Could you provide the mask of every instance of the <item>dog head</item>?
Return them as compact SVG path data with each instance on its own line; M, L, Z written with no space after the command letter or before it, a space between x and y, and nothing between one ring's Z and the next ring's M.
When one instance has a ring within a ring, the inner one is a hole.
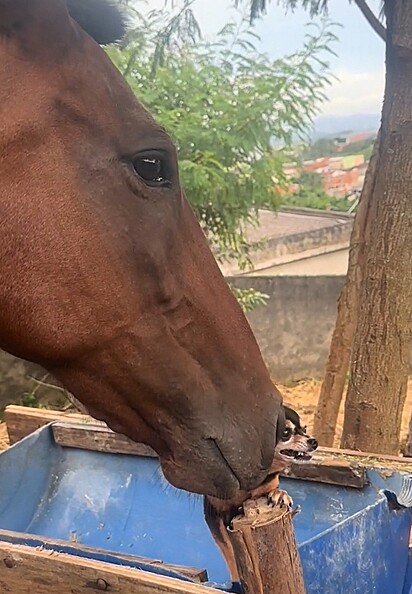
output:
M284 405L285 420L280 431L278 433L278 439L275 451L275 460L282 461L286 463L306 461L310 460L314 451L318 448L318 444L317 440L306 433L306 427L301 425L301 421L299 415L292 409Z

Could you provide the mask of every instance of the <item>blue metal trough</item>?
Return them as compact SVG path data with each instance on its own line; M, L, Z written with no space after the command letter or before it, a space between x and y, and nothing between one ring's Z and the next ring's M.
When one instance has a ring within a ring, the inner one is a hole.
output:
M103 453L56 445L50 425L35 432L0 455L0 541L36 547L40 545L82 557L131 566L181 579L189 579L176 572L129 559L131 555L162 560L166 563L207 569L210 582L206 584L231 592L239 591L239 585L231 584L225 564L204 523L201 498L181 492L166 484L162 477L157 459L132 455ZM408 477L398 472L381 473L371 469L368 473L369 484L361 490L292 479L283 479L282 485L303 509L294 521L308 594L412 594L412 559L409 549L411 518Z

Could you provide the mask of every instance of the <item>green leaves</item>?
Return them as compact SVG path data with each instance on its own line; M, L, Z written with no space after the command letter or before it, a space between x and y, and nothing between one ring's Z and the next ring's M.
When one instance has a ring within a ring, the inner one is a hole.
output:
M353 204L348 198L337 198L328 195L324 189L322 177L318 172L303 171L299 176L291 181L298 184L299 188L297 192L285 196L283 200L283 205L290 206L304 207L323 210L327 210L348 211Z
M328 0L278 0L278 4L284 5L286 9L294 10L300 6L303 8L308 10L311 17L312 17L322 14L327 16L328 10ZM267 7L271 0L235 0L235 7L246 4L250 6L250 22L253 24L254 20L266 13Z
M177 145L182 184L219 258L237 258L244 267L249 263L249 247L241 231L246 221L254 221L259 208L277 209L280 202L280 192L285 183L282 166L285 159L289 159L293 140L297 137L304 139L324 97L324 90L331 77L325 55L336 38L329 26L324 24L308 33L301 51L282 60L271 60L259 50L259 39L246 21L226 24L213 42L203 41L192 9L194 0L187 0L164 11L136 17L136 29L129 33L127 43L123 48L109 48L108 53L126 77L137 96L169 132Z
M229 285L233 293L238 300L244 312L248 313L254 310L257 306L266 304L269 298L269 295L260 292L252 288L242 290L232 285Z

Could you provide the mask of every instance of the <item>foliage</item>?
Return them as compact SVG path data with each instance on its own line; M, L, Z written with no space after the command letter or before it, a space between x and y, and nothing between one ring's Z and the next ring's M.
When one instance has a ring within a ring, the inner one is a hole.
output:
M319 173L312 171L302 171L298 179L295 180L295 182L309 190L316 191L323 191L323 182L322 177Z
M67 404L72 402L72 397L68 391L62 387L54 384L49 383L46 381L50 374L46 373L41 379L35 377L31 377L31 381L33 382L33 387L27 391L23 392L20 397L20 404L25 407L44 409L52 408L63 409L67 408ZM43 393L45 388L47 390L47 394Z
M259 38L244 20L226 25L213 43L204 43L190 13L193 0L184 3L175 13L176 18L165 10L152 12L145 18L139 18L135 29L129 33L125 46L108 50L113 61L125 75L135 93L171 135L177 147L183 186L220 259L237 257L244 266L249 261L248 246L242 231L245 223L255 220L259 208L275 209L280 203L276 186L284 184L282 165L296 135L303 139L324 97L324 89L330 78L328 64L321 59L329 49L335 38L329 25L325 24L308 32L303 50L282 60L271 60L258 50ZM275 152L272 148L273 137L281 141L283 147Z
M333 138L320 138L311 144L304 148L302 152L302 158L305 160L315 159L327 156L336 156L336 150Z
M311 17L321 14L327 14L328 6L328 0L278 0L278 4L282 4L287 8L293 10L300 5L305 9L308 9ZM252 22L266 12L270 0L248 0L250 7L250 21ZM238 6L244 3L243 0L235 0L235 5Z
M322 210L330 210L347 211L353 203L345 198L336 198L327 194L324 189L321 175L316 172L310 172L303 171L298 178L295 178L291 181L299 185L299 189L296 193L289 194L283 199L283 206L293 206L310 208Z
M353 203L346 198L337 199L325 193L324 190L315 190L302 186L298 192L289 195L284 199L283 204L285 206L291 206L324 210L347 211Z
M21 397L21 406L33 408L43 408L43 407L34 391L30 392L24 392Z
M372 142L364 148L362 150L365 160L365 162L370 160L372 156L374 148L374 143L376 139L375 138L373 142Z
M253 311L257 306L261 305L265 305L270 296L253 288L245 289L240 289L230 284L230 288L240 304L244 312L247 313Z
M347 146L343 147L339 154L343 156L348 155L363 154L366 162L370 159L373 149L374 144L377 137L361 141L352 143Z
M294 11L299 6L308 11L311 18L321 15L325 16L328 14L329 2L328 0L277 0L277 3L282 5L287 9ZM263 15L266 11L270 0L235 0L235 5L238 6L247 3L250 11L250 20L251 22ZM382 1L379 14L379 18L382 20L384 16L383 3ZM349 0L349 2L353 2L357 4L357 0Z
M369 160L372 153L375 138L371 138L357 142L354 142L342 148L338 153L336 150L333 138L320 138L311 144L303 148L301 155L303 160L316 159L322 157L340 156L360 154L364 154L365 161Z

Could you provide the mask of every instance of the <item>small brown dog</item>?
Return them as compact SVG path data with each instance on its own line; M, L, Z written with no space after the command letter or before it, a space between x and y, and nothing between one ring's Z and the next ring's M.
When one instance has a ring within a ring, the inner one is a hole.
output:
M293 503L292 499L286 492L279 489L279 475L290 463L310 460L314 451L318 446L317 440L306 434L306 427L302 427L299 415L291 408L284 406L285 424L278 438L270 474L262 485L249 492L241 492L236 500L225 500L208 497L204 497L204 509L205 519L211 533L222 553L229 569L232 581L238 581L238 574L233 549L228 536L227 529L233 519L239 512L239 508L246 499L268 496L268 502L274 505L287 506L291 507Z

